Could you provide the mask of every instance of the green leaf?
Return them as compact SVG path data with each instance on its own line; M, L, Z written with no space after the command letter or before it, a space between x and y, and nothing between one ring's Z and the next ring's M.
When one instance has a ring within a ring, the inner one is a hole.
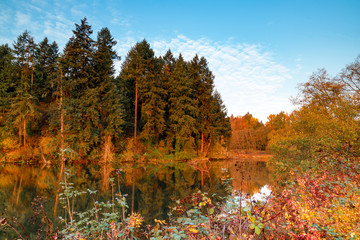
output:
M209 214L211 214L211 216L214 212L214 208L210 208L209 210Z
M261 230L257 225L255 228L255 232L258 236L260 234Z
M255 224L253 223L251 223L250 228L250 229L254 229L255 228Z

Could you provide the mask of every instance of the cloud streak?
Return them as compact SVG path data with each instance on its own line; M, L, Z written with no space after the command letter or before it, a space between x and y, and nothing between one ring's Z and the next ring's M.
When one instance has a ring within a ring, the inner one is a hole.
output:
M203 38L195 40L189 38L183 35L179 35L169 40L159 40L149 41L155 52L159 56L165 54L169 48L176 57L181 53L186 60L190 60L197 54L204 57L208 60L209 66L215 76L215 87L220 93L228 110L228 115L243 115L249 112L261 120L265 122L268 115L282 111L290 111L292 107L287 93L282 91L285 83L292 78L290 70L283 65L276 62L269 51L265 51L260 45L252 44L236 44L231 41L223 42L216 42ZM125 41L119 43L119 45L126 46L126 53L122 47L119 52L123 57L135 42L131 42L132 38Z
M233 38L226 41L213 41L206 38L193 39L180 34L172 38L162 39L155 36L149 41L156 54L160 56L165 54L168 49L172 50L176 57L180 52L186 60L191 60L195 54L203 56L208 60L209 66L215 76L215 86L220 93L228 110L228 115L243 115L247 112L264 121L269 114L280 112L281 110L290 111L291 105L289 100L290 94L285 88L295 88L291 80L293 72L283 65L277 62L270 51L257 44L237 44ZM69 6L60 0L49 1L39 0L26 1L21 0L15 5L9 5L5 3L0 3L0 28L1 34L0 41L11 43L26 29L30 30L37 42L41 41L46 35L50 41L56 40L61 51L72 34L74 27L74 22L79 23L79 19L86 13L90 12L94 13L98 5L73 4ZM107 5L109 16L100 20L95 18L92 14L87 16L95 31L93 37L96 38L96 32L103 26L110 24L115 37L120 37L122 33L124 38L118 39L117 51L123 60L128 52L137 41L141 41L144 34L129 28L131 21L118 10ZM297 62L296 70L301 71L301 62ZM116 70L120 70L121 62L116 62Z

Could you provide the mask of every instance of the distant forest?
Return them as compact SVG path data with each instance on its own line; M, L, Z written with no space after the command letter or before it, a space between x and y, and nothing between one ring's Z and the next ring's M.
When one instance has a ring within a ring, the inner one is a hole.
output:
M123 61L119 75L115 76L114 61L120 59L115 50L116 42L107 27L99 31L95 41L91 36L93 32L85 17L77 24L72 36L61 53L56 42L51 42L46 38L37 44L27 30L18 36L12 47L6 44L0 46L0 124L1 128L0 143L2 158L6 160L37 159L55 159L60 155L73 159L96 159L111 160L115 154L141 155L147 152L155 152L173 155L179 158L208 155L213 148L226 147L229 143L231 132L230 121L220 95L214 88L214 77L205 58L195 55L191 61L185 61L180 53L176 58L169 49L164 56L157 57L146 40L137 43L132 47Z

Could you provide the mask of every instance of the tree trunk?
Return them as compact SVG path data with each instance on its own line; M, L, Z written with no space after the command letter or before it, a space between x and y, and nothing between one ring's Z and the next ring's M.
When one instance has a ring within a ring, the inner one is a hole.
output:
M134 210L134 202L135 188L135 184L133 181L132 190L132 201L131 210L131 214L133 214Z
M62 79L62 69L60 69L60 114L60 125L61 145L61 167L58 180L58 187L56 195L54 210L54 217L56 216L57 208L61 186L61 181L62 177L65 167L65 154L64 149L65 145L64 134L64 122L63 117L64 119L63 112L63 98Z
M111 151L112 144L111 141L111 135L107 135L106 137L105 135L104 146L103 161L106 163L110 162L112 160Z
M33 65L32 63L31 74L31 84L30 88L32 88L33 82Z
M110 177L111 169L110 170L111 167L109 163L104 162L103 165L102 171L103 177L102 186L102 190L104 190L104 191L109 189L109 181Z
M25 148L26 143L26 121L24 117L23 125L23 129L24 139L23 138L24 144L23 142Z
M19 127L19 143L21 147L22 144L22 129L21 122L20 120Z
M136 138L137 132L136 134L137 128L137 114L138 96L137 81L135 83L135 112L134 127L134 140L136 140Z
M201 153L204 153L204 134L202 131L201 136Z
M64 124L63 107L63 98L62 81L62 69L60 69L60 85L61 83L60 90L60 122L61 126L60 130L61 138L61 162L64 162L65 160L65 156L64 149L65 145L64 134Z

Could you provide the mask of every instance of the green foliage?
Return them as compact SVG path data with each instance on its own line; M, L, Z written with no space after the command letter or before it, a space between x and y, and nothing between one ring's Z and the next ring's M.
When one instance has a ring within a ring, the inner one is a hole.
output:
M57 76L57 61L59 56L58 49L56 42L50 43L48 39L45 36L44 40L37 44L35 51L34 58L34 79L37 81L34 81L34 89L36 97L42 102L48 102L53 100L55 89L51 86Z
M270 203L273 207L269 213L280 212L274 223L269 224L273 235L295 238L344 239L355 239L359 234L359 220L358 216L359 190L359 136L360 131L359 114L358 75L359 63L358 59L353 63L348 65L338 78L331 78L323 68L310 77L309 81L300 86L300 95L293 101L301 107L290 115L289 119L285 119L275 126L271 136L271 148L274 154L272 161L276 171L278 197L273 198ZM283 127L277 128L283 123Z
M69 171L65 171L64 178L64 182L61 183L62 187L62 191L59 198L65 210L65 216L59 218L64 225L64 227L60 232L64 237L66 239L79 239L83 238L90 239L107 239L106 236L109 236L113 224L126 226L126 229L124 226L124 232L119 232L115 237L123 235L124 237L131 235L132 228L138 227L138 222L136 222L134 226L129 226L129 223L132 219L133 215L124 220L126 205L125 196L121 195L121 192L114 194L114 179L110 179L109 181L113 191L112 201L103 202L95 200L97 192L89 189L86 191L78 191L73 188L73 183L69 181L71 175ZM91 208L81 212L77 212L75 204L76 199L84 194L92 195L93 204Z
M114 67L114 61L119 59L116 53L113 49L117 43L112 37L110 32L107 28L103 28L98 34L97 40L95 44L96 48L94 56L94 65L95 71L94 90L97 94L92 97L100 98L96 104L98 106L96 110L98 113L97 118L99 118L99 123L97 127L101 128L103 132L100 134L104 136L109 135L116 137L120 137L122 132L123 118L122 96L118 84L116 84L114 77L115 72Z
M169 112L169 136L174 145L175 153L187 148L187 150L193 149L195 145L195 140L192 134L197 131L195 127L195 118L197 111L195 100L191 97L194 93L194 89L192 89L191 82L189 81L189 77L187 73L187 64L184 60L181 54L175 63L174 70L170 79L169 102L170 107Z
M75 24L75 29L61 54L55 41L51 43L46 37L38 45L27 30L19 36L11 49L7 44L0 47L0 108L1 142L5 139L18 139L18 148L31 146L38 158L53 158L60 148L71 148L79 158L112 160L114 154L126 150L124 146L127 138L132 137L149 149L154 148L162 149L161 154L172 154L179 158L187 158L197 155L208 155L219 142L225 149L231 130L225 107L218 92L214 91L214 76L210 70L206 59L197 55L189 62L185 61L181 55L175 60L170 50L162 57L155 57L155 53L146 40L136 43L131 49L123 62L119 76L115 77L114 62L120 59L115 50L116 43L108 28L103 28L99 31L96 41L92 39L92 28L84 17L79 24ZM46 148L42 139L52 138L51 147ZM9 151L8 147L2 151ZM5 152L11 155L16 153Z
M271 148L275 154L274 163L280 175L285 178L289 177L283 174L293 169L303 172L310 168L315 169L321 169L324 167L319 160L329 157L325 164L330 164L339 157L354 157L359 156L359 135L360 125L357 118L358 114L358 106L352 95L347 94L343 84L339 83L336 79L330 79L323 69L320 72L313 75L308 82L301 87L302 95L298 97L297 102L301 107L298 111L294 111L290 116L288 125L283 130L274 132L271 141Z
M90 152L91 147L96 145L100 140L99 132L96 127L99 122L98 115L96 107L99 102L97 96L97 92L94 88L95 82L94 75L94 69L92 61L94 54L94 50L93 46L94 42L91 37L92 31L91 26L87 23L87 19L83 18L80 25L76 24L76 30L73 31L73 35L65 46L64 53L60 61L64 77L63 82L63 91L66 92L63 106L65 110L65 124L67 127L68 141L74 150L79 151L80 155Z
M16 85L14 81L15 69L16 66L13 63L14 58L12 49L6 44L7 45L1 45L0 48L0 97L1 103L0 101L1 113L1 124L4 124L5 118L4 113L6 113L11 103L11 98L14 97L15 89Z

